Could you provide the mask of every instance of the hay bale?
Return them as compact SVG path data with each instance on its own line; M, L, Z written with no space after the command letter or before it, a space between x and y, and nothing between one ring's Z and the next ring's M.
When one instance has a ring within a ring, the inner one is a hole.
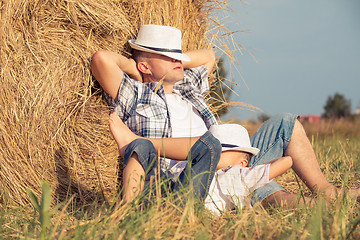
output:
M162 24L175 26L183 31L183 41L184 49L195 49L208 46L209 42L207 38L211 12L225 3L221 0L177 0L173 1L159 0L130 0L111 1L89 0L74 1L62 0L9 0L0 2L0 72L0 110L0 188L3 196L21 205L27 204L28 198L25 189L30 188L39 194L41 182L47 180L56 189L55 194L60 201L65 200L70 195L76 193L81 204L90 202L100 195L108 199L115 194L118 184L118 151L109 131L107 122L109 109L102 99L92 77L89 67L89 58L97 49L106 49L126 54L130 51L126 41L135 36L140 26L144 24Z

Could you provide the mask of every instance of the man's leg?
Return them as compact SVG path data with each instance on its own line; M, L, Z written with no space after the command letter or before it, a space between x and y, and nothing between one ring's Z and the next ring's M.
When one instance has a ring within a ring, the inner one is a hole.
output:
M126 201L132 200L136 196L143 191L145 184L146 188L150 187L152 179L156 176L162 179L166 178L165 174L160 170L159 161L158 155L152 143L148 140L139 138L130 143L127 148L125 152L124 158L124 164L125 166L123 175L124 191L123 195Z
M190 183L193 188L195 196L196 196L203 200L206 196L212 179L216 170L217 165L220 158L221 148L220 142L209 132L207 132L194 144L190 151L191 159L183 172L179 175L179 185L173 184L172 188L176 191L182 186L189 186ZM144 186L149 184L151 180L151 176L158 176L162 179L168 179L168 176L160 170L158 162L158 155L151 141L139 138L130 143L125 151L124 160L125 169L124 170L123 178L125 194L124 196L126 201L132 200L136 196L143 190ZM145 173L144 169L149 169ZM161 192L165 189L161 188Z
M207 195L208 191L219 161L221 152L221 145L218 139L217 139L208 131L195 142L190 151L191 159L189 161L187 166L181 174L180 173L179 179L180 185L189 185L190 182L193 187L195 196L203 200L204 200ZM175 186L174 190L177 190L179 186Z
M134 153L130 158L127 163L125 168L123 170L123 184L122 199L123 199L127 202L131 201L143 190L144 186L144 182L145 172L142 166L139 161L138 157L136 153Z
M124 185L127 196L125 199L130 199L137 195L142 189L145 183L141 182L142 177L146 183L150 181L150 176L155 175L156 169L162 177L169 178L164 173L158 170L157 153L152 142L143 138L140 138L132 133L123 123L116 113L111 113L109 120L109 126L112 134L117 144L121 156L124 156L124 164L126 165L123 176ZM195 142L190 151L190 158L192 159L179 178L180 185L186 185L190 179L194 187L194 192L203 199L205 197L217 166L220 157L221 149L220 142L210 132L206 132L204 135L198 138L192 138ZM179 151L183 148L186 149L189 144L189 140L179 141L179 139L149 139L156 142L158 146L164 140L164 146L169 148L173 151ZM182 144L175 149L170 143L175 140L175 144ZM179 186L174 186L174 190L178 190ZM145 172L144 169L150 169L150 172ZM186 158L185 153L179 155L184 155L183 160ZM166 155L172 155L170 153Z
M153 145L150 141L143 139L137 139L133 133L124 125L119 117L115 113L111 113L109 120L109 128L118 146L119 151L124 160L123 181L123 189L122 196L125 201L131 201L144 189L144 183L150 181L150 176L155 174L157 167L157 163L158 155ZM144 169L148 169L147 173Z

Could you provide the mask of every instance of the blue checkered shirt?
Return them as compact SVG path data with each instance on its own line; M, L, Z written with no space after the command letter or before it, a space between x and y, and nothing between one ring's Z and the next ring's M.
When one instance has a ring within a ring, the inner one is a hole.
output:
M124 76L119 88L118 95L118 101L116 102L105 92L105 96L110 105L114 107L116 112L126 125L137 135L150 138L168 138L172 136L169 110L168 110L164 91L162 85L155 94L155 92L158 82L142 83L138 81L134 80L124 73ZM176 83L173 87L173 93L177 94L183 98L188 100L201 115L207 127L207 128L218 123L209 108L203 96L203 94L209 91L208 76L207 70L205 66L201 66L196 68L188 69L184 70L184 79ZM163 169L167 166L162 166Z

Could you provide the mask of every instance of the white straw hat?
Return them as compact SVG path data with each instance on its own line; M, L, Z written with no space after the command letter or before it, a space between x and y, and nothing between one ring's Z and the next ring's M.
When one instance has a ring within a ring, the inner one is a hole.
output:
M129 40L130 46L135 49L147 52L159 54L167 56L171 58L183 61L190 61L190 57L183 53L182 54L181 45L181 31L174 27L169 26L153 25L142 25L138 33L137 38Z
M241 151L250 153L254 156L259 152L258 148L251 147L251 145L248 133L246 129L242 126L238 124L223 124L219 125L213 125L209 128L214 137L216 137L220 142L222 146L222 151L226 151L230 150Z

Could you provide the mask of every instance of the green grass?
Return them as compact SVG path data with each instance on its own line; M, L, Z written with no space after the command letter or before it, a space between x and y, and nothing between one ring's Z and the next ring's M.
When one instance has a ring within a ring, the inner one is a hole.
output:
M153 204L145 206L139 202L126 205L113 205L109 204L89 206L79 209L73 210L76 203L71 199L58 205L59 209L55 211L48 210L50 214L50 221L44 225L39 218L39 209L34 208L31 204L24 207L17 206L9 199L3 199L1 204L0 221L0 235L5 239L39 239L42 235L46 239L360 239L360 223L359 206L345 194L337 199L328 206L321 198L315 206L299 209L287 210L279 208L270 211L264 209L260 206L236 212L229 212L220 217L215 217L194 200L185 194L177 198L173 196L163 198L155 198ZM345 189L349 187L360 187L359 167L360 159L360 142L357 133L345 134L342 129L339 133L335 132L323 134L316 132L309 131L309 135L323 171L330 182ZM297 192L299 188L297 181L293 173L289 172L279 179L279 183L286 180L288 191ZM185 197L190 199L184 206L180 200ZM306 195L307 193L306 187L300 183L300 187Z

